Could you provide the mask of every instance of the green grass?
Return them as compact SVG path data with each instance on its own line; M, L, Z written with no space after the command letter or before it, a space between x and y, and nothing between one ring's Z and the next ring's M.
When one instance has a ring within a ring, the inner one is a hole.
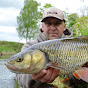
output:
M23 45L23 43L12 42L4 41L0 41L0 56L2 54L3 55L14 54L20 52L21 49Z
M14 78L16 85L15 84L14 88L20 88L20 87L15 79Z

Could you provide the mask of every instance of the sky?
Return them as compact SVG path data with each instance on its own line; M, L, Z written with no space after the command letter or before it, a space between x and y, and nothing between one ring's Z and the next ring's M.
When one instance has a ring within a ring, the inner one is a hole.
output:
M21 40L18 36L18 34L16 30L17 26L17 16L19 16L19 14L24 5L24 0L0 0L0 40L3 41L7 41L20 42L25 43L26 41L25 39ZM82 5L84 5L88 6L88 0L84 0L84 2L81 1L83 0L36 0L36 1L41 3L41 7L42 7L46 4L44 3L49 3L54 6L63 11L65 11L65 10L69 12L69 13L73 13L77 12L75 13L80 13L79 7L80 8L84 6Z

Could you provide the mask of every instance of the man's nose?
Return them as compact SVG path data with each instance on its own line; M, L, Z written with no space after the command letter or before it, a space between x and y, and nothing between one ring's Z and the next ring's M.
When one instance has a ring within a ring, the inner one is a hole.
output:
M49 27L53 30L56 30L56 26L53 24Z

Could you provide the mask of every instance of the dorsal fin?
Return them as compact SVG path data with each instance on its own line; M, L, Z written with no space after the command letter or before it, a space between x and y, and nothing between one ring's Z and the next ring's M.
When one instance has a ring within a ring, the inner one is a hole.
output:
M87 41L88 40L88 36L84 35L86 36L81 36L69 38L65 38L60 41L65 42L69 42L75 40L75 41L82 40L86 40Z
M85 39L83 40L88 39L88 36L84 35L86 36L81 36L75 37L79 39Z

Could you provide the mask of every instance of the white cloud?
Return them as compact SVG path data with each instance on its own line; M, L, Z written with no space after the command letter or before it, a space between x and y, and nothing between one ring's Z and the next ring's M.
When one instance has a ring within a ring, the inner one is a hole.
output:
M17 9L19 9L23 7L24 0L0 0L0 7L3 8L8 8L13 7Z
M9 41L21 42L25 42L25 40L20 40L17 33L16 29L17 25L17 16L19 15L20 11L23 6L23 4L24 0L14 0L16 1L12 0L0 0L0 40Z
M22 40L19 39L17 32L15 27L4 26L0 26L0 40L5 41L9 41L20 42L25 43L25 40L24 39Z
M74 13L77 12L75 13L80 12L77 10L80 10L78 9L84 5L87 5L88 7L88 0L84 0L84 2L81 1L83 0L42 0L44 1L40 0L35 0L39 2L40 2L43 7L45 4L45 3L49 3L54 6L57 7L57 8L63 10L61 11L66 11L64 10L68 9L69 13Z
M16 26L17 24L17 18L16 18L18 14L19 16L19 13L20 11L14 8L7 8L9 9L5 8L7 9L1 8L0 9L0 26Z

